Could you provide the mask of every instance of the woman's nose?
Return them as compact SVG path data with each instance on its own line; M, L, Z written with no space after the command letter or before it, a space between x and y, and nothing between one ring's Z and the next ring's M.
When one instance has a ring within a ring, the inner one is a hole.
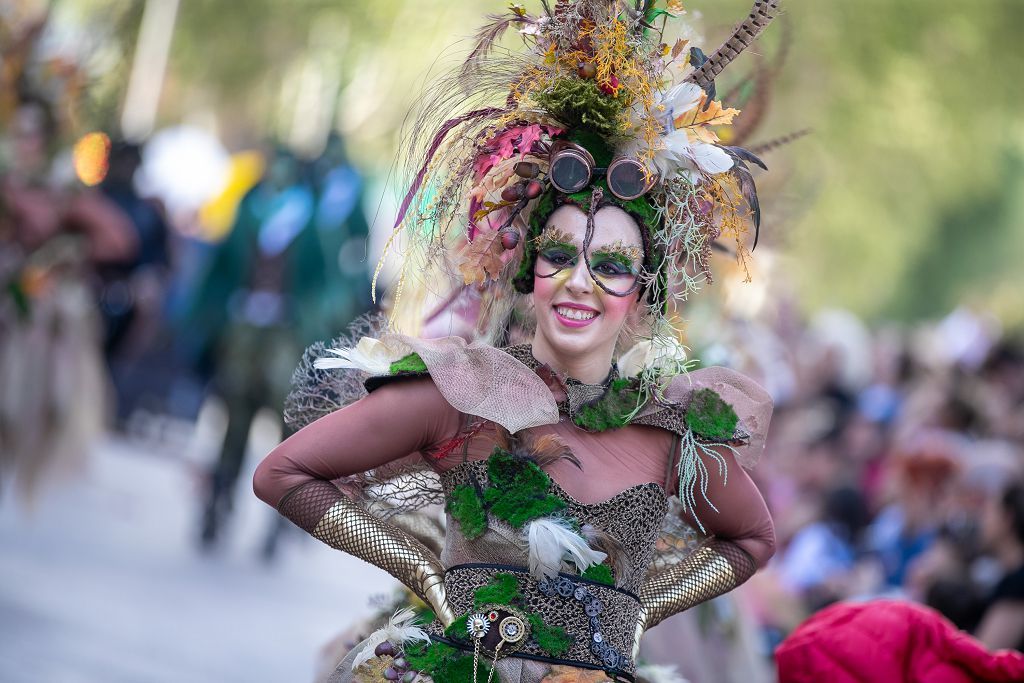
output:
M588 270L586 262L581 257L578 262L571 272L569 277L566 282L566 288L576 294L590 294L593 290L593 281Z

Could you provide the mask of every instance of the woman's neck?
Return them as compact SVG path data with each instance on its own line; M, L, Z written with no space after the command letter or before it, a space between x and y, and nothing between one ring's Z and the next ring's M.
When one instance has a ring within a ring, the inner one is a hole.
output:
M545 339L539 335L535 335L532 344L532 353L537 360L547 365L556 371L586 384L600 384L607 379L612 362L613 348L607 349L593 349L583 353L559 353L549 345Z

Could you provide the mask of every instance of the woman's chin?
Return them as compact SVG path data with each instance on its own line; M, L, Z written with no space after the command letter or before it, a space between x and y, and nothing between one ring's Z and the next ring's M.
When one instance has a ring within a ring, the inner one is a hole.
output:
M565 327L557 324L553 330L547 330L543 337L552 351L562 357L578 357L587 355L596 352L601 353L600 348L604 345L600 343L599 335L594 334L597 330L586 327Z

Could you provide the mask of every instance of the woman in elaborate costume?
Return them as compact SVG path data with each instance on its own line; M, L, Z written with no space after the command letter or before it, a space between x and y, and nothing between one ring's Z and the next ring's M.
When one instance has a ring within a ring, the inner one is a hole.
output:
M680 40L668 46L664 27L680 9L675 3L560 0L535 17L516 5L483 29L468 62L450 79L436 85L413 132L426 134L397 223L425 257L413 267L451 266L482 293L477 338L469 344L457 336L426 340L382 330L336 348L312 347L296 374L297 386L287 410L294 422L310 423L268 455L255 474L255 493L314 537L387 570L424 601L419 625L401 614L358 646L338 666L331 681L544 682L638 680L636 654L641 634L667 617L728 591L746 580L774 553L774 532L764 501L743 468L755 464L771 415L771 398L752 380L725 368L690 370L673 324L674 306L707 279L711 246L728 239L741 263L747 256L746 229L760 220L749 164L763 165L752 153L722 143L715 131L739 113L715 100L714 77L770 22L779 2L757 0L751 14L710 58ZM497 54L491 44L511 25L533 46L526 54ZM446 528L437 544L417 511L433 503L445 504ZM514 330L531 343L507 345ZM699 540L687 544L690 526Z

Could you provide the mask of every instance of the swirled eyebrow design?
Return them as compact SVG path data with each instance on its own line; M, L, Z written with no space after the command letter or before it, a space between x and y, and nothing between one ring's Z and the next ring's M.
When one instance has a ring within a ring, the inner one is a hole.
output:
M623 240L619 240L613 243L599 247L594 250L594 256L598 255L610 257L626 266L634 267L642 260L643 254L642 248L636 245L630 244L626 244Z
M571 250L576 254L579 250L579 246L575 244L573 236L564 230L554 225L545 228L540 235L536 238L535 242L539 249L546 249L557 246L564 247Z

